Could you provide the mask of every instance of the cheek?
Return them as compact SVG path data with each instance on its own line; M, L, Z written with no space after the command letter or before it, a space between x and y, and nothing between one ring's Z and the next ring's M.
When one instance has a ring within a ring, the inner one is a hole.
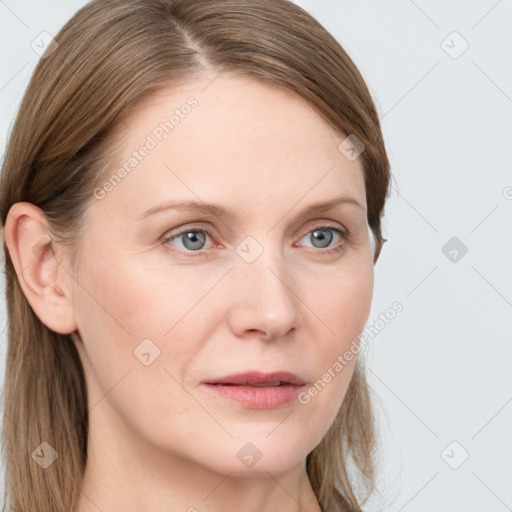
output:
M326 339L331 350L338 350L348 343L362 331L370 313L373 291L374 278L373 265L369 265L364 262L357 262L341 266L339 270L332 272L328 279L323 279L323 286L320 279L315 285L312 280L308 286L307 301L311 304L311 308L324 323L327 335ZM330 352L326 348L325 355Z
M200 299L209 282L214 280L217 276L210 276L205 279L195 280L189 274L164 268L148 268L142 263L132 264L121 259L114 262L92 257L94 264L84 265L80 270L78 281L87 284L79 287L75 303L84 320L94 318L94 326L100 326L104 334L115 335L113 342L119 344L128 338L132 344L145 338L161 338L180 321Z
M328 285L323 287L323 293L317 286L308 293L311 308L322 321L317 324L322 325L321 332L326 333L314 347L305 349L309 352L309 360L316 362L316 379L298 401L311 411L316 410L318 416L323 418L324 427L328 427L333 420L342 402L351 380L358 355L360 342L359 337L368 319L371 307L374 280L373 265L361 264L348 265L337 273L333 273Z
M186 284L172 279L166 280L152 278L152 274L146 271L144 275L129 266L115 265L115 272L111 271L112 266L98 259L94 265L84 265L77 276L78 282L88 284L77 286L74 299L79 331L83 344L82 359L85 365L89 403L94 405L93 413L99 422L102 417L109 418L114 409L124 423L145 436L164 442L171 429L186 432L186 428L176 418L176 406L185 418L188 412L192 416L201 414L194 402L187 398L180 384L191 360L199 348L195 339L200 339L199 329L190 323L186 314L191 304L198 300L200 290L189 292ZM193 328L185 332L184 327Z
M91 381L91 387L99 398L129 371L128 381L122 385L133 389L125 404L148 393L158 402L158 396L168 397L168 393L180 391L171 375L181 382L191 363L205 341L211 325L207 320L217 309L211 306L212 299L201 300L218 280L221 274L214 272L196 279L188 273L164 268L147 268L141 264L137 266L119 260L114 263L104 254L97 253L97 258L91 255L86 258L95 264L84 263L79 270L74 300L79 331L83 341L90 373L97 383ZM199 313L206 319L203 323L197 321ZM149 407L153 400L144 400Z

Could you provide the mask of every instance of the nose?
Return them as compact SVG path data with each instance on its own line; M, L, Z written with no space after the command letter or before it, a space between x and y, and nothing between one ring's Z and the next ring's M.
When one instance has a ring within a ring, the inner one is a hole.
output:
M300 307L301 302L294 277L290 269L283 260L282 255L272 255L269 250L265 250L256 261L249 263L242 260L238 261L231 277L233 294L230 299L234 305L230 308L228 322L233 333L240 338L258 337L276 341L282 339L290 332L299 327L301 322Z

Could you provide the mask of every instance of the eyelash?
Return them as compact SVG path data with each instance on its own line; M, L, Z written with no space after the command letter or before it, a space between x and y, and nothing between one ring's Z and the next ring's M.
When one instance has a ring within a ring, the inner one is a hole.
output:
M332 248L324 249L319 249L317 252L321 254L334 254L340 252L345 246L344 241L348 240L349 234L337 227L326 225L320 225L303 233L299 238L299 240L305 236L315 231L324 230L331 230L337 233L342 238L342 242ZM166 243L178 238L183 235L190 232L207 234L210 238L214 238L213 232L207 228L189 228L191 229L186 229L170 236L165 237L163 241ZM193 251L191 250L187 251L179 250L178 248L177 252L186 256L187 257L192 257L201 256L204 250L204 249Z

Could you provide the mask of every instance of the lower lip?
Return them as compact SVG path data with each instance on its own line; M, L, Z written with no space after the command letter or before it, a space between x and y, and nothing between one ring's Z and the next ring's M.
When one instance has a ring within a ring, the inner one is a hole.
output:
M272 409L277 408L294 401L305 387L304 385L293 385L289 384L280 386L271 386L265 387L261 386L206 384L201 384L217 395L240 404L245 408L254 409Z

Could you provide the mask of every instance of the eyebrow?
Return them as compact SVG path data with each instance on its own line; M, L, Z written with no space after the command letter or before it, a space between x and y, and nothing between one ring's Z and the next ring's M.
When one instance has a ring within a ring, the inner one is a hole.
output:
M236 217L236 213L232 209L213 204L200 201L181 201L169 200L152 207L145 211L136 218L136 220L141 220L151 215L167 210L186 210L195 211L199 213L213 215L223 219ZM325 201L316 202L301 210L300 215L305 216L316 213L328 211L341 204L347 204L355 206L365 211L365 208L356 200L352 197L344 196Z

